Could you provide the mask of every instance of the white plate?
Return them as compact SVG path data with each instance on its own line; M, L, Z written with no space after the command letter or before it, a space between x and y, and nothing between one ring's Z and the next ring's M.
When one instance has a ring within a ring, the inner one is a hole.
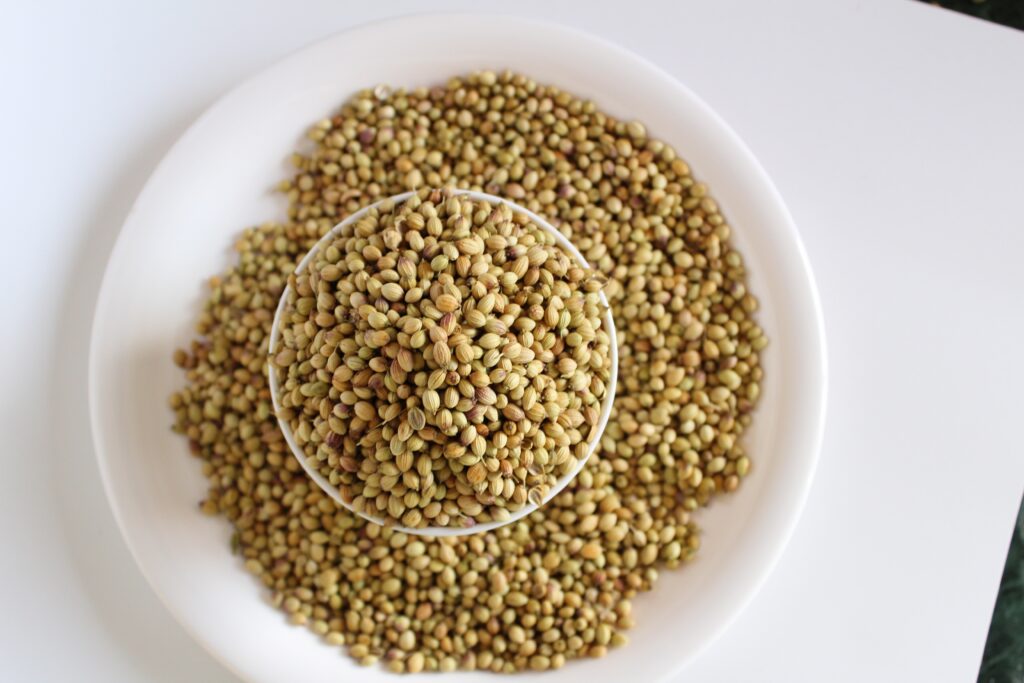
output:
M289 626L227 548L231 529L224 520L201 516L196 507L207 486L183 439L171 433L166 397L183 383L181 373L169 360L173 349L188 342L208 277L226 269L235 235L244 227L283 215L283 201L269 189L288 171L285 162L311 123L332 111L356 89L381 83L421 86L478 68L510 68L595 100L604 111L645 122L652 134L672 144L709 186L735 230L735 240L750 265L752 289L764 303L760 320L773 341L764 355L766 378L760 408L747 442L755 468L739 492L697 515L705 532L698 560L676 572L664 572L654 592L637 599L631 644L604 659L573 662L544 681L664 681L716 638L749 602L777 560L795 525L813 476L824 419L825 367L823 327L814 283L795 227L771 181L736 135L697 97L656 67L611 44L571 30L508 17L463 15L405 17L365 26L305 48L244 83L213 106L186 133L158 167L130 213L108 265L95 316L90 363L91 416L96 449L108 496L129 547L156 592L194 638L234 672L251 681L396 681L381 669L363 669L304 629ZM465 683L495 680L492 674L474 673L451 678Z

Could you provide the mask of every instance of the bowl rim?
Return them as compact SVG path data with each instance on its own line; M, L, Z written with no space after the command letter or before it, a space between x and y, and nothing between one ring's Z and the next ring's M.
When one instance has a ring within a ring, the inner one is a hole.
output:
M272 361L280 336L280 322L292 290L290 283L283 289L273 318L268 347L267 377L276 419L291 453L306 473L320 489L345 508L368 521L406 534L430 537L468 536L490 531L519 521L548 503L557 495L580 473L599 445L610 417L616 392L618 373L618 343L613 316L604 291L598 293L604 309L602 324L608 335L610 371L598 419L589 436L586 455L561 477L556 482L538 503L529 502L504 520L498 520L461 527L408 527L357 509L314 467L310 464L296 441L290 424L280 417L279 378ZM508 205L514 213L521 213L554 238L557 245L567 252L582 268L589 269L590 265L572 242L544 218L509 199L486 193L447 186L441 190L450 190L450 196L464 197L496 206ZM304 270L322 247L340 231L373 210L389 202L396 206L416 194L418 190L411 190L380 199L354 212L331 228L298 262L294 273Z
M172 157L206 124L267 73L299 59L310 52L351 35L373 30L396 29L426 21L475 21L500 22L509 29L554 31L570 39L610 53L651 75L683 97L724 136L771 201L799 261L808 299L809 324L813 329L812 358L806 359L816 380L811 390L818 409L807 416L803 477L792 482L792 500L775 526L777 536L755 577L747 583L728 616L698 642L689 655L668 664L659 680L667 680L677 675L721 636L754 599L776 566L792 536L804 508L819 461L826 420L828 389L828 370L825 325L819 295L806 250L786 204L765 170L737 133L689 87L656 64L602 36L556 22L503 13L463 11L423 11L362 22L304 44L258 68L222 94L189 124L152 170L146 182L130 208L110 252L99 289L91 327L88 366L89 415L93 447L105 494L122 537L137 567L159 600L190 637L219 663L242 680L250 680L250 674L225 653L206 640L184 612L164 591L153 567L146 563L116 494L115 476L105 455L110 437L104 431L99 407L102 378L100 371L100 323L105 315L113 278L111 267L125 249L126 235L139 208L153 191L156 179L166 173Z

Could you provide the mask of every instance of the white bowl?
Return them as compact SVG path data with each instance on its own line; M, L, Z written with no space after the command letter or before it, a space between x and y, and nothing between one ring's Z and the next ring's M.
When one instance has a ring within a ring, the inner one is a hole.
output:
M194 638L240 677L253 681L395 681L382 669L363 669L304 629L287 626L284 616L266 604L264 590L228 551L231 528L223 519L203 517L196 509L207 485L182 439L169 431L168 394L183 385L181 373L169 360L174 348L187 344L204 293L201 283L231 262L230 246L242 227L284 215L283 200L269 189L288 172L284 163L310 124L332 111L356 89L381 83L416 86L480 68L510 68L592 99L607 112L644 121L652 135L671 143L710 187L734 230L736 244L749 264L751 289L762 299L761 323L773 341L763 355L765 378L760 406L745 443L755 466L736 495L721 497L695 517L705 531L698 559L678 571L664 571L655 591L636 599L631 643L601 660L574 661L554 674L523 674L522 679L587 683L667 680L717 637L752 598L781 554L799 515L813 476L823 426L826 376L823 326L815 287L798 233L776 189L743 143L703 102L661 70L619 47L575 31L516 18L473 15L434 15L393 19L336 35L287 57L224 96L184 134L153 174L128 217L108 265L95 316L90 363L90 400L95 447L108 496L129 548L156 592ZM468 673L430 679L465 683L496 680L492 674Z
M393 528L409 534L433 537L468 535L489 531L522 519L550 501L577 476L596 449L607 425L616 391L618 368L618 345L613 316L604 292L600 292L599 297L605 309L602 322L609 339L611 369L606 386L606 394L598 420L590 434L586 455L569 471L554 483L539 504L529 503L509 515L507 519L477 524L471 527L409 527L399 524L392 524ZM278 423L291 452L307 474L321 489L341 505L367 520L379 524L386 524L384 519L356 509L308 460L306 454L296 441L289 422L280 418L278 371L268 362L267 372L274 410L278 417ZM456 189L452 193L494 205L505 204L516 213L524 214L537 226L553 236L556 242L579 265L589 269L589 264L576 247L544 218L509 200L486 193ZM309 250L296 266L296 272L302 272L322 247L346 226L358 220L370 210L388 201L398 205L415 193L410 191L377 201L351 214L335 226ZM289 284L282 293L274 316L269 342L269 357L275 356L280 330L280 320L292 290Z

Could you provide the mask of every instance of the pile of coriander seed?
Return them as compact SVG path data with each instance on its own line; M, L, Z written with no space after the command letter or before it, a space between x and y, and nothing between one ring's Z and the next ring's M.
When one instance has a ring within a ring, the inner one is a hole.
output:
M454 194L451 189L423 189L398 204L389 199L332 232L308 265L292 275L279 326L281 343L272 350L272 362L281 379L278 416L286 421L307 462L357 511L406 527L470 527L482 522L508 520L513 512L541 503L553 487L585 460L600 416L611 369L609 334L602 327L601 281L558 245L553 235L510 206Z
M762 380L760 354L768 342L754 318L758 301L747 289L744 266L718 205L670 146L648 137L642 124L615 119L588 102L518 74L481 72L426 89L362 91L311 130L313 149L295 155L296 175L281 186L289 201L288 220L247 230L236 243L238 262L213 280L192 347L175 354L186 375L185 387L170 398L176 429L186 437L210 482L202 511L227 518L235 529L233 547L291 621L305 626L365 665L381 662L392 672L484 670L499 672L557 669L575 657L600 657L625 642L633 622L632 597L653 587L661 570L679 567L700 548L694 514L719 494L735 490L751 468L740 438L752 419ZM320 491L290 454L273 412L266 372L269 336L275 307L299 259L346 215L405 190L449 185L505 197L540 215L561 230L603 277L619 340L619 379L613 411L599 448L567 488L525 519L486 533L438 539L417 538L361 519Z

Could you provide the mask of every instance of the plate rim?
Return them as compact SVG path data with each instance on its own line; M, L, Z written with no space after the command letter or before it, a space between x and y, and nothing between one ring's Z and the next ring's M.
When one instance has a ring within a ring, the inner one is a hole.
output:
M100 326L112 284L112 265L119 258L139 207L154 190L155 180L161 176L173 157L201 127L267 73L322 46L363 31L374 30L393 30L425 20L494 20L564 33L618 55L668 82L725 135L761 185L778 212L798 259L809 305L812 349L816 356L811 367L818 380L813 385L818 410L809 416L805 475L791 484L798 488L781 524L777 528L778 539L753 579L745 586L731 613L701 639L688 655L680 657L665 669L659 680L665 681L676 676L710 647L750 605L776 567L791 539L805 507L820 459L826 421L828 392L828 358L824 318L819 293L805 246L787 205L771 178L745 142L726 121L686 84L655 63L603 36L560 23L500 12L474 11L417 11L362 22L306 43L273 60L258 66L239 82L216 97L183 131L150 172L144 185L125 216L106 262L92 317L89 336L88 381L89 420L93 448L105 495L121 536L141 574L162 605L193 640L216 661L241 680L252 680L234 661L201 637L178 607L168 599L139 553L117 497L108 460L105 456L107 438L101 425L98 393L103 380L98 367Z

